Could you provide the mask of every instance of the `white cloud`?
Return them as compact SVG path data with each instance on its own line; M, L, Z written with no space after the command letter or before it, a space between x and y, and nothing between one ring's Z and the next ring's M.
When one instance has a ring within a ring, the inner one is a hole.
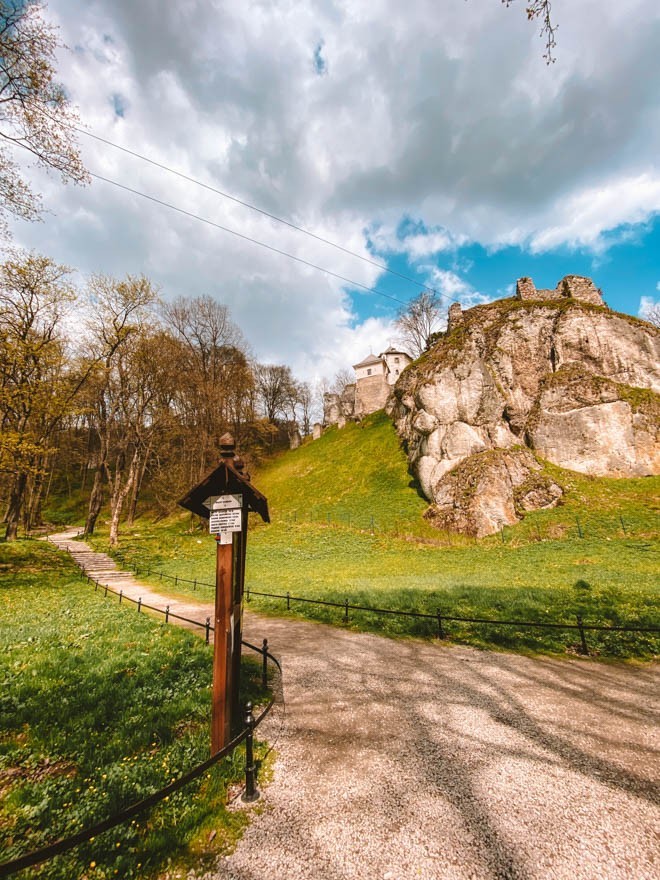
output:
M439 3L435 0L318 0L244 4L189 0L167 5L157 0L50 0L48 15L58 21L64 41L75 50L60 56L60 75L90 130L306 227L369 259L374 251L425 262L470 240L491 247L520 242L539 252L565 244L602 250L613 226L641 222L660 209L660 106L658 102L660 5L654 0L555 2L552 9L560 25L557 64L545 67L537 25L528 23L521 4L507 9L497 2ZM166 295L210 293L227 303L261 360L288 361L301 375L328 374L364 352L372 334L374 350L387 343L394 307L373 296L372 319L357 321L341 282L98 181L87 189L67 188L35 171L35 184L54 213L39 225L16 224L15 239L79 268L83 272L147 272ZM372 287L380 278L380 270L83 136L84 157L90 169ZM481 298L456 272L438 268L435 284L468 304ZM321 45L324 69L321 77L313 54ZM418 222L398 235L404 217Z
M643 174L633 177L604 181L600 185L586 189L567 198L558 200L551 213L556 219L553 225L548 224L543 230L531 235L531 252L546 251L554 247L567 243L577 246L586 246L598 253L603 250L606 244L602 233L625 224L643 223L650 215L660 211L660 168L657 175Z
M376 253L386 256L404 254L412 263L443 252L450 252L466 243L468 239L464 236L454 236L448 230L440 228L426 229L421 221L415 222L408 220L403 229L399 226L380 224L368 231L368 237L371 247Z

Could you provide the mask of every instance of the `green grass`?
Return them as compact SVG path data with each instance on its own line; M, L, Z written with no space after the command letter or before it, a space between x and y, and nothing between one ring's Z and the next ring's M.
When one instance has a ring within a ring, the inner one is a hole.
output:
M421 518L428 504L417 490L415 482L408 473L406 459L391 422L383 411L373 414L360 423L348 423L344 429L330 428L318 441L309 441L298 449L279 456L261 468L255 479L255 485L268 497L272 521L331 523L340 523L360 529L394 531L401 529L419 535L437 538L436 531Z
M0 860L6 861L94 824L158 789L209 757L211 652L201 639L179 628L165 625L96 593L82 581L72 563L49 546L32 540L0 545ZM228 786L242 777L241 757L237 753L148 813L19 876L46 878L140 878L154 876L166 864L202 863L206 857L230 848L244 826L243 814L225 809ZM259 664L246 664L243 699L255 698ZM212 845L207 842L210 830L218 831Z
M273 523L267 527L254 518L248 543L247 583L252 590L350 603L459 616L574 621L578 612L592 624L658 626L658 500L660 477L620 480L588 477L545 464L545 471L566 489L563 504L551 510L534 512L500 534L479 540L435 530L421 517L427 505L415 488L390 420L379 412L359 424L328 431L322 438L275 458L253 475L254 485L268 497ZM121 540L121 553L127 561L183 579L214 582L214 541L184 513L155 524L143 517ZM564 651L577 640L574 633L453 624L447 628L454 639L472 644L528 650ZM625 657L651 657L658 653L660 643L654 635L589 635L590 644L603 654ZM355 614L348 625L394 635L425 635L435 630L433 623ZM340 611L293 603L292 613L315 619L341 621ZM164 580L161 588L210 599L213 589ZM253 598L253 607L272 613L282 613L283 603ZM586 597L573 587L578 579L591 585ZM159 578L141 574L152 583L161 585ZM107 546L102 531L97 546Z

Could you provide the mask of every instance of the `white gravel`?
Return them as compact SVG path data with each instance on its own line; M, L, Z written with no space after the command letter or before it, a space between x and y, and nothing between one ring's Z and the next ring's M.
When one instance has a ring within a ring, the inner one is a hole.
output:
M276 713L263 735L277 741L275 780L263 791L263 812L256 814L235 852L204 877L234 880L347 880L354 877L375 880L522 878L588 880L658 880L660 812L657 668L636 668L578 660L533 659L419 642L402 642L305 623L248 618L247 637L266 637L283 662L286 718Z

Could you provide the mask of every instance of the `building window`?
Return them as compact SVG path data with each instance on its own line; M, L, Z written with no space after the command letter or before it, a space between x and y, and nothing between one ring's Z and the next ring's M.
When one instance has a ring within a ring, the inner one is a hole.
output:
M395 357L394 360L395 364L398 364L400 361L399 357Z
M367 375L370 376L372 372L371 369L367 369Z

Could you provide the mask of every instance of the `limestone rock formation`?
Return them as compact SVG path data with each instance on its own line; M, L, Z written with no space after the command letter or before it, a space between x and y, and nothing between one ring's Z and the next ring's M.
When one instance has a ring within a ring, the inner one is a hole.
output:
M554 291L536 291L529 278L519 281L517 296L455 314L444 337L401 376L389 408L408 451L409 461L426 497L434 504L433 520L480 535L517 521L524 508L549 504L547 493L518 502L513 495L528 478L519 479L520 456L499 457L488 479L480 470L479 484L488 487L489 502L479 502L480 513L468 516L448 514L456 509L460 479L474 482L475 476L465 467L448 480L448 476L468 458L490 451L526 447L542 459L587 474L614 476L640 476L660 472L660 331L646 322L608 310L590 280L568 275ZM502 498L495 504L496 484L501 486ZM527 457L524 467L534 470Z
M497 449L469 456L442 478L436 488L435 503L424 516L438 527L480 537L490 534L502 526L516 521L527 510L554 507L564 495L561 487L544 473L541 466L529 450L520 447L509 450Z

